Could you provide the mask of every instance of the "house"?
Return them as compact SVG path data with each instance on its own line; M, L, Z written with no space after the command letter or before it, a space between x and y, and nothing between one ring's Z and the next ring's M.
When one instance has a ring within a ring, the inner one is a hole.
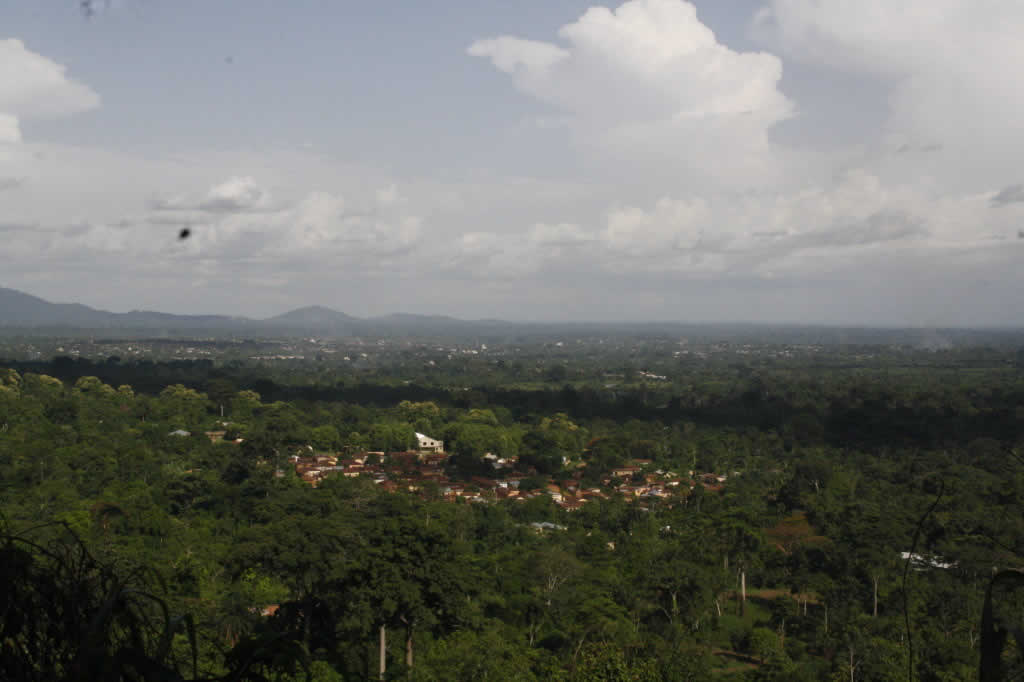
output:
M471 477L471 481L481 489L492 490L498 487L499 483L495 480L477 476Z
M173 431L168 434L169 436L182 437L190 437L191 433L182 429L178 429Z
M415 433L418 443L418 449L421 451L440 453L444 453L443 442L429 437L421 433L417 432Z
M436 453L421 455L421 462L424 467L433 468L440 468L447 460L447 456L442 452L440 453Z

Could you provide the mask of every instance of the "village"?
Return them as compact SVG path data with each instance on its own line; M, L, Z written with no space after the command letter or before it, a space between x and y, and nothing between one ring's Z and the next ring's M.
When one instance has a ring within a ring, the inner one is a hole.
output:
M587 463L580 461L571 466L572 473L567 479L543 478L539 486L536 470L519 471L517 458L486 454L482 457L492 468L494 477L478 476L455 479L449 473L449 457L442 442L417 432L418 449L404 452L367 451L349 455L315 452L310 445L288 458L298 476L314 488L331 476L371 479L383 489L392 492L405 491L436 497L452 502L460 501L486 503L507 500L523 501L546 496L557 506L567 511L576 511L588 502L620 494L628 501L645 506L653 501L684 498L698 485L709 491L720 491L727 478L725 474L706 473L695 477L692 470L684 474L655 468L651 460L634 459L603 474L600 487L582 482ZM282 478L286 472L278 469L277 475Z

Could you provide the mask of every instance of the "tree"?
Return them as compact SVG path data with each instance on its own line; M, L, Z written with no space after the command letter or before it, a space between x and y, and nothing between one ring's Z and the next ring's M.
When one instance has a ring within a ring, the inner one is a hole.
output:
M0 564L3 568L3 592L4 618L0 619L0 678L14 680L68 680L92 679L129 680L141 676L153 679L182 679L181 673L189 669L186 662L175 660L169 646L174 631L180 627L193 627L191 621L170 616L165 599L149 591L140 571L122 577L113 568L97 561L74 535L63 534L49 542L11 533L4 527L0 540ZM191 674L196 676L196 650L192 645Z
M563 383L568 378L569 372L565 365L561 364L553 364L546 370L545 375L546 380L553 383Z
M749 647L751 654L757 657L762 665L774 657L781 656L783 652L780 642L778 634L769 628L763 627L756 627L751 631Z
M372 449L387 452L409 450L416 442L415 432L410 424L403 422L385 421L376 423L372 427L368 436L369 444Z
M470 579L459 571L455 545L443 526L436 524L428 525L419 505L404 497L384 496L364 520L362 535L366 542L357 555L358 564L347 575L340 591L349 622L360 625L364 632L372 630L380 635L381 662L385 661L386 631L397 629L405 633L405 667L412 668L414 664L414 634L421 629L439 629L445 633L457 621L463 595L473 587Z
M243 421L251 420L255 414L262 406L260 394L254 391L248 390L244 390L237 393L234 397L230 399L231 409L231 415L234 420Z
M571 452L562 448L556 435L548 430L544 429L532 429L523 438L519 462L521 467L533 467L543 474L551 474L561 469L565 460L571 456Z
M225 416L225 408L230 406L230 402L237 392L237 388L233 382L227 379L221 378L216 378L209 381L206 392L210 399L216 407L221 418Z
M621 649L601 643L594 643L584 646L568 679L572 682L654 682L661 679L655 666L649 661L629 662Z
M332 425L321 425L310 430L310 437L313 447L322 451L332 451L338 448L341 443L341 437L336 427Z
M205 418L208 401L206 395L179 384L165 387L160 393L158 405L159 416L172 427L191 430L198 429Z
M532 672L529 665L536 656L535 652L522 644L514 630L501 628L495 623L478 632L468 629L458 630L434 643L410 675L411 679L418 682L460 682L464 680L508 680L512 682L531 682L538 679Z

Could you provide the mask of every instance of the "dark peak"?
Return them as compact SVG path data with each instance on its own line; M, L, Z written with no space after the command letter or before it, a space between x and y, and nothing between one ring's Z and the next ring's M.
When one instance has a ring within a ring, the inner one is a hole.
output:
M274 317L269 318L264 322L286 324L330 324L353 321L355 318L336 310L324 306L314 305L293 310Z

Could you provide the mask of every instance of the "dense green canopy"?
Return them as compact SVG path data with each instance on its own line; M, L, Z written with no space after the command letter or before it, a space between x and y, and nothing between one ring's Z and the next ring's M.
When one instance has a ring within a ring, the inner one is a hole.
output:
M763 367L682 364L664 386L623 375L612 389L600 388L609 371L585 352L577 364L560 357L538 367L536 382L504 383L481 369L475 386L401 378L403 365L366 373L357 382L297 368L292 374L243 364L15 363L0 370L0 579L0 679L175 679L362 680L380 677L381 646L388 678L418 680L703 680L715 675L754 680L947 680L1019 674L1023 611L1016 571L1024 565L1024 379L1012 356L960 354L947 360L845 368L839 362ZM433 467L413 454L417 431L444 440L448 457ZM295 464L317 456L337 462L311 485Z

